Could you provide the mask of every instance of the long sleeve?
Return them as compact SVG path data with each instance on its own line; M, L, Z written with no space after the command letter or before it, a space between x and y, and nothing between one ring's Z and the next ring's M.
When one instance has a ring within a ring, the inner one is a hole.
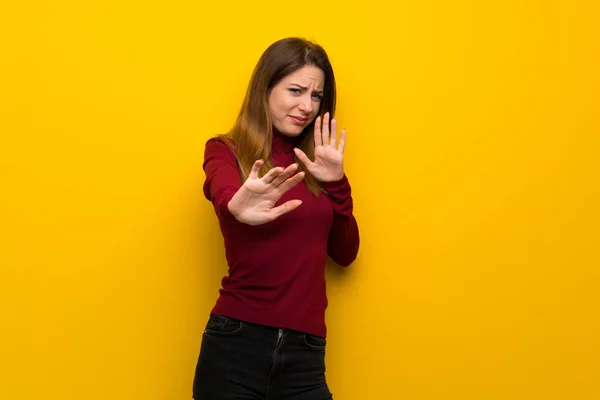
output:
M205 197L212 202L216 213L218 217L231 222L238 222L230 212L228 208L229 201L242 185L236 159L229 147L222 141L216 138L211 138L206 142L203 167L206 175L206 179L203 188Z
M351 195L351 187L345 174L341 180L334 182L328 182L322 183L324 189L327 190L332 201L334 213L334 219L332 227L330 231L328 242L328 254L332 260L342 266L349 266L357 257L360 242L357 222L353 214L353 203Z
M324 337L327 333L324 316L328 304L326 291L325 272L327 256L333 261L344 266L350 265L356 257L358 248L358 228L353 216L350 187L346 179L322 184L326 192L316 196L310 191L305 182L301 182L284 193L277 203L283 203L295 199L303 201L301 206L269 223L253 226L237 221L228 210L228 203L242 185L236 154L229 148L227 138L216 137L206 143L203 168L206 174L203 193L212 203L219 220L219 227L222 233L229 273L222 279L217 302L211 313L217 314L257 324L281 327ZM297 138L274 133L271 149L273 166L287 167L295 162L294 147L297 143Z

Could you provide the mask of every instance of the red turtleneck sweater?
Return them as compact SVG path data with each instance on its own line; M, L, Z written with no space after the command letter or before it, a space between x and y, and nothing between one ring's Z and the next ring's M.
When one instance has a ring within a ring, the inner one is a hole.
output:
M286 328L326 337L325 312L327 305L326 287L324 272L327 256L342 266L348 266L355 260L359 245L358 227L354 217L350 186L346 176L336 182L327 182L322 184L328 194L321 193L317 198L311 194L303 182L286 192L276 205L298 198L303 202L298 208L264 225L252 226L237 221L230 213L227 206L232 197L242 185L235 155L221 140L214 138L206 142L204 168L207 177L204 186L204 195L213 203L224 239L229 272L223 279L219 298L212 312L249 322L281 328ZM275 166L286 167L295 162L293 149L297 140L274 132L272 146L272 161Z

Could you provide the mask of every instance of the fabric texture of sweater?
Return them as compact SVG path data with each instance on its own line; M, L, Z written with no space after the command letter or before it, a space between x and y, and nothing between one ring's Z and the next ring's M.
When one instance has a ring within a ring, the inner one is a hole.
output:
M325 312L328 305L324 273L328 256L339 265L348 266L356 259L359 245L359 236L357 223L353 215L353 204L350 186L346 175L339 181L321 183L327 194L312 195L303 181L284 194L276 206L293 199L299 199L303 202L298 208L270 222L255 227L237 221L229 211L228 203L242 185L236 156L220 138L211 138L206 144L203 168L205 172L204 194L213 204L223 236L229 272L223 279L219 297L211 313L222 315L252 323L295 330L319 336L326 337ZM272 144L272 161L274 165L285 168L295 162L293 149L298 140L274 132Z

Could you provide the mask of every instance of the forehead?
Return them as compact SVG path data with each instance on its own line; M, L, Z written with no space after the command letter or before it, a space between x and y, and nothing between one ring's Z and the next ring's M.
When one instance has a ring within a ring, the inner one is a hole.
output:
M289 84L296 83L308 87L314 85L314 89L322 89L324 84L324 79L325 79L323 71L319 68L311 65L307 65L293 72L286 76L282 79L282 83Z

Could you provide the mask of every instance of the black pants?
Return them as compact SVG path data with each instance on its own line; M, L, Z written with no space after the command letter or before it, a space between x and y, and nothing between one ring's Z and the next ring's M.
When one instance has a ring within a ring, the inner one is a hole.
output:
M333 399L325 380L325 338L285 329L281 329L248 323L218 315L212 315L209 320L204 333L193 385L193 396L195 400L326 400Z

